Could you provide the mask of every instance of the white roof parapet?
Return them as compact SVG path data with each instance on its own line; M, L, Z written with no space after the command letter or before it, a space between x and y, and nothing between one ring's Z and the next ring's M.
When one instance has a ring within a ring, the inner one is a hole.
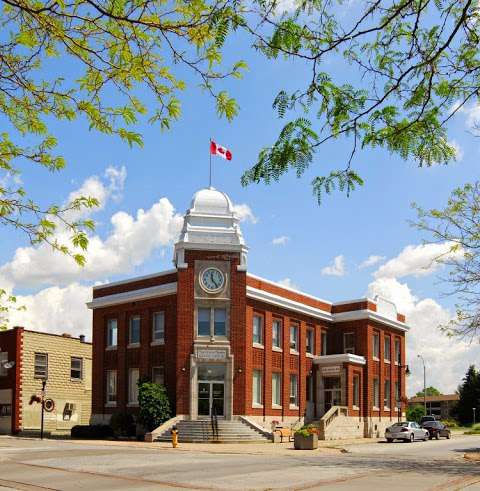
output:
M356 320L363 320L368 319L388 325L402 331L408 331L410 326L395 319L389 318L375 312L366 309L332 314L311 306L285 298L281 296L251 287L247 285L247 297L298 312L310 316L332 322L344 322Z
M366 360L364 356L357 355L349 353L339 354L316 356L314 358L313 363L317 365L327 365L341 363L354 363L362 365L366 365Z
M174 294L177 292L177 282L167 284L125 292L99 297L94 299L86 304L89 309L100 308L130 302L144 300L152 298L166 296Z
M176 268L172 268L174 269L167 270L160 272L150 274L117 281L93 286L93 290L99 289L106 288L119 285L131 283L135 282L163 276L178 272Z

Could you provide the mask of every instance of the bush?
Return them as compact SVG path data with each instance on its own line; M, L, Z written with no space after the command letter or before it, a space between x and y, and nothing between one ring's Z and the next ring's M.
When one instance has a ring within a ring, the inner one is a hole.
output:
M144 381L139 381L139 393L138 398L140 410L139 413L139 422L144 426L147 431L152 431L166 421L171 417L170 405L166 390L164 386L148 381L142 380Z
M440 421L448 427L453 428L458 428L459 425L458 424L456 420L452 418L446 418L448 419L443 419Z
M299 429L295 431L295 434L299 434L303 436L303 437L307 437L312 434L317 432L317 428L315 426L311 425L304 425Z
M90 439L104 439L112 437L113 433L112 428L108 425L97 425L77 425L71 428L71 438Z
M110 426L112 429L114 437L136 437L136 425L135 420L132 414L128 413L122 413L118 412L111 415Z
M406 411L406 417L408 421L414 421L418 423L420 422L422 416L426 415L425 414L424 406L418 405L412 407L408 407Z

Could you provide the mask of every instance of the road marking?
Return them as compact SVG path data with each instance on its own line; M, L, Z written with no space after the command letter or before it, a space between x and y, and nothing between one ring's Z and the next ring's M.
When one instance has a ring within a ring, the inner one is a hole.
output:
M0 479L0 485L18 490L27 491L57 491L57 489L53 488L28 484L16 481Z

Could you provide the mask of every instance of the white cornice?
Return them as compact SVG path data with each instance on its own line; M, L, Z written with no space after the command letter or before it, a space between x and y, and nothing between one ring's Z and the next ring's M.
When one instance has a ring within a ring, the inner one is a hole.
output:
M276 295L266 291L247 286L247 297L291 310L325 320L332 321L332 315L328 312L326 312L314 307Z
M247 286L247 297L297 312L320 319L332 322L344 322L356 320L372 320L389 326L402 331L406 331L410 328L405 324L393 319L384 316L369 310L359 310L341 313L332 314L314 307L309 306L262 290Z
M174 294L177 292L177 282L173 282L167 284L141 289L109 295L93 299L92 301L87 303L87 308L92 309L116 305L129 302L144 300L157 297L161 297Z
M112 282L107 283L99 285L93 286L93 290L100 289L130 283L163 276L170 274L177 273L177 268L172 269L147 275L135 277L123 280Z
M277 282L249 273L248 272L248 277L273 285L278 287L301 295L326 304L329 305L333 305L332 302L316 297L312 295L296 289L289 287L283 285Z
M315 356L313 363L319 365L327 365L341 363L354 363L362 365L366 364L366 359L362 356L349 353L342 354L337 354L329 355Z

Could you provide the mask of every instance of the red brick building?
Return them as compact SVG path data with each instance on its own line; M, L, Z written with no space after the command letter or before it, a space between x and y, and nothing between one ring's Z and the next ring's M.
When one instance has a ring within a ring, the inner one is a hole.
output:
M357 433L371 435L380 431L405 409L400 401L405 395L405 318L386 300L365 298L337 303L332 303L255 276L247 272L247 249L230 201L225 194L211 188L197 191L184 218L184 225L174 253L175 268L164 272L95 287L89 307L93 309L93 421L106 421L114 411L137 411L137 379L145 375L165 385L177 414L189 419L208 417L214 406L217 413L227 419L245 416L268 429L272 420L291 423L306 420L317 420L337 406L355 423Z

